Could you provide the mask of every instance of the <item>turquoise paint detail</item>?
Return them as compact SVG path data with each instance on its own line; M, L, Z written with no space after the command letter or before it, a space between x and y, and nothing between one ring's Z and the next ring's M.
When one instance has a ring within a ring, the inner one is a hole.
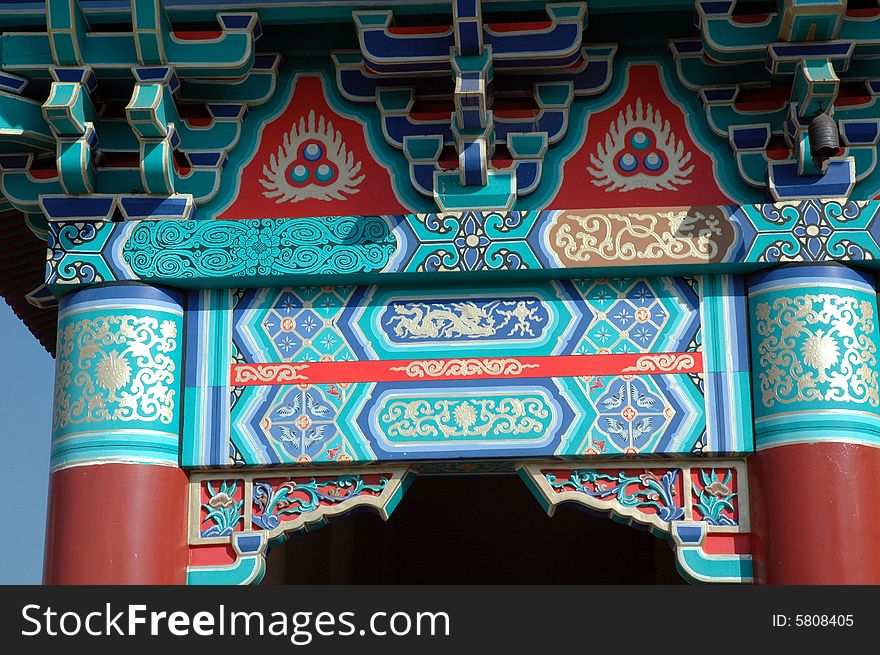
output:
M221 83L199 80L181 80L181 95L189 100L196 102L232 102L256 105L263 103L274 94L278 62L277 58L273 67L267 70L258 70L252 69L246 76L239 80L228 80Z
M343 314L344 309L350 302L355 287L324 287L326 288L266 289L255 292L253 303L247 309L237 308L233 312L231 341L233 335L239 349L239 356L246 361L311 361L329 357L335 361L353 360L353 344L343 331L348 319Z
M878 393L877 353L878 349L877 301L874 283L862 274L840 265L820 267L809 266L783 268L752 278L749 296L749 310L752 327L752 355L756 442L759 449L794 443L812 443L824 441L848 441L880 446L880 397Z
M161 299L162 293L143 292L144 286L83 290L64 299L59 310L58 341L52 438L52 460L54 468L104 461L152 463L176 466L178 462L183 323L181 305Z
M682 351L687 349L688 344L682 342L689 327L697 318L699 303L697 297L699 282L694 279L692 293L686 296L682 289L687 285L679 279L660 277L650 279L617 277L610 279L584 279L571 281L579 294L599 317L572 351L577 354L593 353L605 350L614 353L624 353L658 351Z
M172 153L173 149L168 138L158 141L142 141L140 150L141 168L141 174L144 187L147 192L156 195L169 195L175 193L175 185L172 177L174 169L172 159Z
M731 132L734 127L752 124L759 121L770 126L771 133L783 134L789 111L787 103L775 110L763 112L758 116L739 110L732 104L708 104L705 109L708 122L712 129L718 136L726 138Z
M673 100L682 108L686 125L695 142L709 153L715 167L715 178L722 191L736 203L758 203L764 200L763 191L750 186L741 179L736 163L728 154L730 150L727 138L720 138L711 130L699 96L689 92L677 77L670 53L666 53L660 66L661 77L665 89Z
M81 136L86 130L86 123L94 121L95 112L88 91L82 83L53 82L49 97L41 107L45 118L54 128L60 136Z
M717 410L707 413L707 429L709 441L721 444L719 449L737 452L753 452L754 446L748 343L748 322L745 289L740 278L727 275L702 277L701 310L705 368L705 395L715 400Z
M795 443L809 443L832 442L855 443L880 448L880 421L876 418L854 416L849 412L826 407L786 412L778 416L757 418L755 423L758 434L758 449L765 449ZM817 420L816 413L821 412L821 420Z
M608 90L596 98L573 100L569 117L571 133L544 154L541 181L533 192L517 200L516 208L523 210L536 209L546 205L559 188L561 165L581 146L589 113L600 111L619 99L624 90L626 64L633 62L660 63L665 85L676 101L684 106L691 131L710 151L728 148L724 141L712 135L700 135L694 121L706 121L698 110L700 99L692 94L679 94L668 70L671 66L669 58L651 59L631 57L618 59L615 63L615 75ZM365 124L370 148L378 160L389 164L397 195L405 205L416 211L428 211L433 208L432 200L424 197L413 189L401 153L388 145L382 135L381 117L375 107L359 106L344 101L339 95L326 59L297 60L297 74L313 71L322 77L326 97L336 112ZM277 116L286 107L294 77L292 66L284 66L279 91L269 102L253 110L253 119L246 124L241 136L241 147L235 149L229 162L228 171L239 169L253 156L258 143L261 125ZM200 205L204 206L199 218L213 218L236 197L238 181L221 187L219 172L202 170L185 177L175 175L174 188L177 193L192 193ZM183 121L176 121L184 149L221 149L235 144L240 128L238 121L221 122L216 120L210 128L189 128ZM110 169L98 170L98 192L115 192L121 189L143 188L138 176ZM739 175L735 163L724 157L719 159L720 173L727 194L739 200L757 199L755 190L735 190ZM480 198L455 200L448 196L444 201L447 206L474 208L474 202L484 202ZM489 193L488 204L501 202L499 194L480 188L482 194ZM458 180L453 174L447 184L449 192L456 192ZM470 188L465 187L458 191L470 193ZM510 191L506 186L502 196ZM190 88L186 82L183 90ZM503 176L496 181L504 182ZM167 120L175 118L169 114Z
M779 15L767 13L765 22L757 23L738 23L731 17L735 3L730 3L725 13L721 13L712 6L710 15L699 3L696 7L704 48L714 61L726 63L753 60L763 60L767 45L777 41L779 34Z
M676 555L676 567L683 577L695 583L752 583L754 579L754 565L751 557L743 556L730 556L708 555L704 553L698 548L678 547Z
M708 533L708 526L706 522L676 521L670 524L670 536L676 551L676 567L685 578L696 583L712 582L717 583L752 583L754 579L754 568L752 555L728 554L706 554L703 549Z
M58 230L50 231L47 243L52 261L57 263L58 268L67 272L67 284L75 284L108 281L114 280L114 272L101 253L112 235L111 224L107 223L98 223L85 229L70 225L65 226ZM69 256L68 250L79 246L76 257Z
M184 388L184 397L182 421L183 423L180 458L180 465L185 468L190 467L197 467L202 462L207 461L211 458L205 450L205 443L213 436L206 432L207 422L204 417L209 402L208 397L208 389L201 387L192 387L188 386ZM229 435L221 435L227 439Z
M202 290L189 293L186 316L187 349L186 347L183 429L181 466L195 466L228 455L230 390L229 383L229 365L233 361L232 322L232 292L227 290Z
M339 274L381 270L393 253L397 240L382 217L349 217L339 216L319 220L305 218L288 221L261 220L241 221L182 221L140 222L122 246L122 257L141 278L165 277L170 273L179 278L244 277L261 276L268 277L289 274Z
M180 147L184 151L197 151L201 150L226 152L232 149L238 141L242 126L241 115L230 118L216 118L206 127L192 127L180 117L170 90L166 85L154 84L137 84L126 111L133 130L142 138L161 138L167 136L169 124L173 124L181 141Z
M221 185L222 170L218 168L200 168L192 167L188 173L183 174L173 169L174 178L173 193L191 195L196 205L204 203L211 199L218 191Z
M737 64L720 64L710 61L703 57L701 52L684 51L683 46L691 46L694 42L700 43L699 39L683 39L671 41L670 45L679 79L692 93L699 93L701 87L709 85L735 85L744 80L765 81L769 84L771 79L769 73L762 62L745 62Z
M88 24L80 9L79 3L73 0L47 0L46 25L50 40L55 63L62 65L76 65L82 63L81 45L88 30Z
M257 532L235 533L232 538L232 546L236 556L234 563L227 565L205 566L189 566L187 573L187 585L237 585L258 584L264 576L266 565L265 556L268 549L268 544L264 533Z
M404 271L414 273L429 272L497 270L503 269L528 270L539 269L543 266L538 256L537 229L543 217L537 212L493 212L434 213L412 215L412 220L407 220L407 226L415 236L415 249L408 261L401 261L397 256L391 261Z
M711 406L695 382L687 375L669 375L655 380L652 376L637 379L640 389L627 389L629 382L624 378L608 376L587 379L579 378L572 379L587 399L587 405L579 408L579 413L588 418L591 412L583 407L590 407L595 416L584 429L572 429L569 438L563 442L555 454L565 456L588 454L595 455L612 455L644 453L668 453L691 454L700 438L706 431L706 417L709 413L722 411L722 407ZM632 402L641 390L656 402L652 406L638 409L638 416L627 422L619 418L620 411L610 410L606 404L610 393L626 394ZM716 453L732 452L729 446L717 440L706 440L706 451ZM604 386L595 388L597 382Z
M877 218L880 214L880 203L874 201L854 203L831 200L823 203L806 202L795 205L747 205L742 208L743 215L758 233L751 242L747 244L745 259L758 262L801 261L828 261L844 259L868 260L877 258L880 254L874 235L877 229Z
M52 470L88 463L104 461L177 466L180 447L180 436L176 433L165 434L157 432L132 430L128 433L124 429L119 431L109 430L101 430L94 433L74 435L53 440L50 466Z
M30 150L49 152L54 149L55 138L43 115L40 103L5 91L0 91L0 153L17 153Z
M72 0L50 0L53 4L46 24L49 32L6 32L0 42L4 68L21 70L27 74L41 73L53 65L91 65L101 69L126 69L141 64L172 64L183 70L193 71L203 78L230 79L247 74L254 61L254 42L261 32L257 14L252 12L232 14L211 12L208 20L221 22L221 33L218 38L193 40L179 38L171 28L162 3L157 0L135 0L127 17L132 21L132 32L91 31L79 8L79 3ZM235 25L223 24L222 17L236 16ZM117 12L109 19L117 23L121 17Z
M90 124L82 138L70 139L59 138L57 148L57 156L56 160L61 184L68 194L85 194L93 192L96 186L96 176L92 161L92 151L90 140L94 138L94 130Z
M490 171L487 175L487 184L483 186L474 186L462 185L459 172L435 172L434 192L437 205L441 211L491 210L501 208L511 208L516 198L516 184L514 174L494 172Z

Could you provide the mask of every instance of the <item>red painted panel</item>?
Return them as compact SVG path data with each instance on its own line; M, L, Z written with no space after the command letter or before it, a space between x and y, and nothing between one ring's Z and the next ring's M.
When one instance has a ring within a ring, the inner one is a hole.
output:
M336 362L252 363L231 365L231 383L237 386L252 386L286 384L318 384L376 382L408 382L429 378L456 379L508 379L513 377L530 378L645 374L649 375L675 373L684 374L704 372L702 353L640 353L548 356L531 356L511 358L471 358L407 360L366 360L346 362Z
M712 555L733 554L740 554L744 555L751 554L752 550L751 541L751 535L746 533L709 533L703 544L702 549L704 553Z
M880 505L880 449L856 444L825 442L782 446L758 452L749 459L751 513L758 581L767 584L880 584L880 522L876 518Z
M208 566L229 565L234 564L237 557L236 553L232 546L227 544L214 544L206 545L194 546L190 548L190 554L189 563L193 566Z
M188 561L187 536L187 476L181 469L161 466L129 464L105 464L64 469L52 473L47 530L44 581L48 584L183 584Z

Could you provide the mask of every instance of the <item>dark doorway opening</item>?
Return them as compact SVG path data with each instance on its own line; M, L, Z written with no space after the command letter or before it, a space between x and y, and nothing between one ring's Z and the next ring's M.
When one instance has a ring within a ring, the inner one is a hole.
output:
M675 569L674 554L668 543L642 530L588 514L571 505L558 508L554 517L548 517L519 478L513 475L451 476L418 476L387 523L370 511L335 518L326 526L313 532L296 534L269 552L265 584L686 584Z

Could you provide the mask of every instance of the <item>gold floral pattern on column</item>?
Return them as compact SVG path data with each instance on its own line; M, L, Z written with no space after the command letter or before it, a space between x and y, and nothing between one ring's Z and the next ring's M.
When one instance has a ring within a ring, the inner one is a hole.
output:
M163 424L170 424L174 418L175 374L174 353L178 347L177 337L178 329L175 321L129 315L112 315L71 321L65 325L59 335L56 368L56 399L52 429L59 430L71 425L109 421L157 421Z
M863 403L876 407L880 402L878 396L877 347L873 337L875 330L875 313L871 302L853 297L823 293L777 298L770 302L759 302L756 307L757 333L761 339L758 345L761 401L765 407L805 401L821 401Z

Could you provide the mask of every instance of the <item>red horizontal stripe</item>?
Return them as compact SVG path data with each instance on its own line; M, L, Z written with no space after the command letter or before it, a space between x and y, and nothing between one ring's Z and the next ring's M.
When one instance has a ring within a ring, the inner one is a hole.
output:
M318 384L376 382L407 382L431 380L496 379L503 378L536 378L634 374L703 373L703 353L635 353L556 356L430 359L416 360L372 360L345 362L309 362L237 364L231 366L231 382L233 386L249 386L291 384Z

